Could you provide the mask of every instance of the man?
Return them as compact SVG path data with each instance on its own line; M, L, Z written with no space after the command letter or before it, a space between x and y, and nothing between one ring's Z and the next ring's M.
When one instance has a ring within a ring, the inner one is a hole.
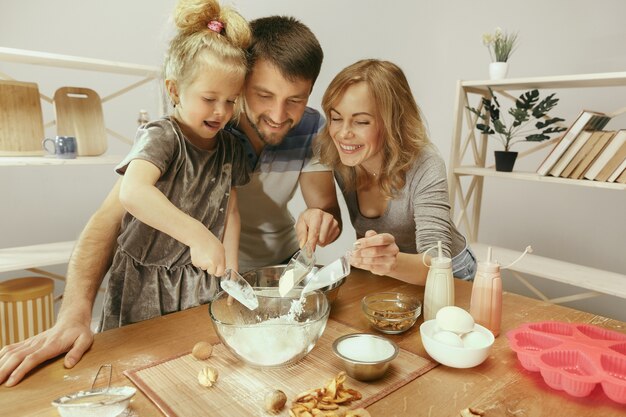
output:
M282 263L307 242L314 247L318 243L324 245L335 240L339 232L339 222L340 216L331 171L311 161L312 154L311 143L323 123L321 114L305 106L321 67L323 52L317 40L307 27L293 19L284 17L270 17L252 21L253 43L249 49L249 64L252 69L247 78L243 96L244 110L238 126L230 130L243 141L254 168L250 183L238 189L239 209L242 221L239 254L240 270L245 271L257 267ZM299 182L307 208L298 225L299 243L293 230L294 220L285 206L296 191Z
M243 93L243 116L231 130L246 146L253 169L250 183L238 190L241 217L240 270L280 263L289 258L299 247L325 245L335 240L340 232L340 215L331 171L314 163L311 148L313 138L323 123L320 113L305 106L320 70L323 54L317 39L306 26L292 18L275 16L252 21L253 43L249 49L250 67ZM33 368L46 360L66 352L64 366L72 368L94 341L90 327L92 310L97 291L111 263L122 218L125 212L118 199L120 182L118 181L102 205L88 222L79 239L69 262L64 299L55 325L50 329L23 342L6 347L0 351L0 384L6 380L6 386L14 386ZM286 204L293 196L299 184L308 208L300 215L295 231L293 221Z

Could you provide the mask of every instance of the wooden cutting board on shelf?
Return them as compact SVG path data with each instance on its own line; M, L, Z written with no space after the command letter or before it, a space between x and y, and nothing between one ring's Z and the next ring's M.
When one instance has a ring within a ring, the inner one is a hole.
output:
M10 80L0 80L0 156L32 156L43 155L42 141L44 136L43 118L39 90L36 83L14 81Z
M79 156L95 156L103 154L107 149L107 140L101 101L99 95L93 90L87 88L73 87L61 87L54 93L54 104L57 127L57 136L72 136L76 137Z

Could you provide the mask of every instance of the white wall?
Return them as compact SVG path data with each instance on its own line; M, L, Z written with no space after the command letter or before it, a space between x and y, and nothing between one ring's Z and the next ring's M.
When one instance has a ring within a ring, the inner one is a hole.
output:
M513 2L500 0L454 1L300 0L240 0L233 2L247 19L274 14L294 15L303 21L317 34L325 52L325 62L309 105L318 108L323 91L337 71L358 59L370 57L392 60L403 68L426 117L433 140L447 161L451 142L455 88L457 79L483 79L487 77L488 53L481 43L481 35L499 26L510 31L519 31L520 44L510 61L510 77L516 77L621 71L626 70L626 55L624 51L626 3L619 0L602 0L589 9L589 1L567 0ZM486 179L480 240L497 245L521 249L531 242L536 253L626 274L626 221L626 193L575 187ZM0 46L160 66L170 30L168 19L175 2L171 0L47 1L42 0L0 1ZM101 167L62 167L2 168L0 172L0 247L5 247L74 239L115 180L111 166ZM50 95L61 85L89 86L105 96L130 79L0 63L0 71L19 79L38 82L43 93ZM582 108L609 112L626 105L626 91L622 88L595 93L558 91L561 101L555 113L570 122ZM146 108L156 116L156 90L148 87L126 99L112 102L105 107L107 125L132 137L139 108ZM612 297L576 303L574 307L626 320L625 301ZM354 236L348 226L340 241L319 253L325 262L339 255ZM123 154L129 147L111 138L109 153ZM517 164L518 169L535 170L542 156ZM608 128L626 128L626 116L612 121ZM20 276L16 273L0 274L0 278ZM508 288L520 290L506 277ZM303 206L299 200L292 205L296 211ZM558 294L566 291L558 287L552 291ZM48 105L47 120L53 117Z

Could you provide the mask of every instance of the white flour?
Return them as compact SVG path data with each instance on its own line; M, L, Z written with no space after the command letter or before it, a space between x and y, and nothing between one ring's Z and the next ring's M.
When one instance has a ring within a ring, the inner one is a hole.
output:
M302 297L301 298L292 300L290 308L286 316L286 319L291 322L296 322L297 318L304 312L304 306L306 303L306 298Z
M232 348L241 356L258 365L269 366L279 365L288 361L302 352L310 350L309 344L319 332L324 321L297 323L296 319L303 311L304 298L293 300L289 312L282 316L267 320L251 326L228 329L227 334L223 334Z

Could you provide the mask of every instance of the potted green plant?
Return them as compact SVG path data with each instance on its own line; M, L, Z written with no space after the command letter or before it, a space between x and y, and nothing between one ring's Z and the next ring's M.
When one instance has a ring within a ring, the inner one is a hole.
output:
M511 55L517 46L518 34L514 33L503 32L501 28L497 27L493 34L489 33L485 33L482 38L483 44L487 47L492 61L489 66L490 79L496 80L505 78L508 71L508 61Z
M518 153L509 151L514 144L522 141L539 142L550 139L550 135L565 131L565 127L553 125L565 120L557 117L551 118L546 116L558 103L559 99L555 97L555 92L541 99L537 89L527 91L521 94L515 101L515 106L510 107L507 112L510 118L505 118L498 100L492 89L489 88L490 96L482 98L483 109L482 113L473 107L465 107L479 117L475 127L482 133L488 135L494 135L504 147L504 151L495 151L496 165L496 171L511 172ZM528 125L534 122L534 128Z

